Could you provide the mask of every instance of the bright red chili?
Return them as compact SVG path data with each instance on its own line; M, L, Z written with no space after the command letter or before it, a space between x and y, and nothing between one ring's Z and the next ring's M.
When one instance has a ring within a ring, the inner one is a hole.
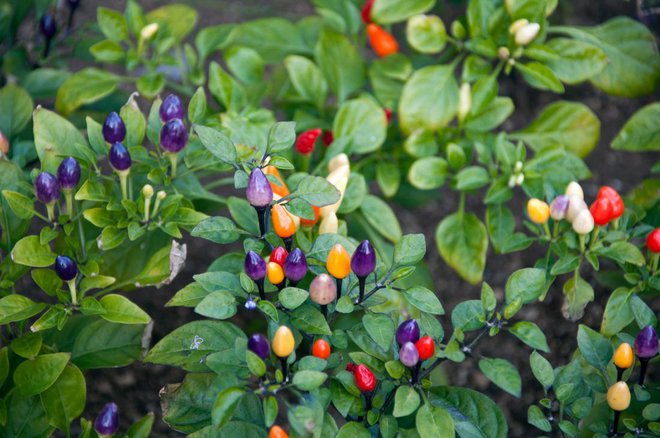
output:
M398 52L399 47L396 38L385 29L373 23L366 26L370 44L376 54L380 57L385 57Z
M647 247L651 252L656 253L660 253L660 228L656 228L648 234L646 241Z
M283 266L286 259L288 255L288 253L285 248L284 248L280 246L274 249L271 253L269 261L274 262L280 265L281 266Z
M331 349L330 345L325 339L319 339L314 342L312 349L312 353L315 357L323 359L327 359L331 353Z
M607 225L613 218L613 209L612 204L608 198L604 197L601 197L595 200L590 207L590 211L596 225L601 226Z
M371 22L371 13L373 6L375 0L367 0L363 6L361 11L361 15L362 19L365 24L370 24Z
M357 386L362 392L369 392L374 390L377 381L375 376L371 370L367 366L363 364L359 364L353 368L354 379Z
M434 355L435 350L435 346L434 341L430 336L424 336L417 341L415 345L418 351L419 355L420 361L426 360Z
M393 115L393 111L389 108L384 108L384 112L387 120L388 125L391 124L392 119Z
M620 217L623 213L625 208L624 203L621 197L616 190L611 187L607 186L602 186L598 193L598 198L608 198L612 205L612 219L616 219Z
M307 130L299 135L296 141L295 145L295 149L300 153L305 155L309 154L313 152L316 140L321 135L322 131L319 127L315 129Z

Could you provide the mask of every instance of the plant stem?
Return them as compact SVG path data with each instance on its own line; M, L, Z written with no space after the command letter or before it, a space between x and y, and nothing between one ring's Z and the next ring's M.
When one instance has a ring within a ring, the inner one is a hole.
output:
M72 304L77 307L77 293L76 280L74 277L74 279L67 282L69 289L71 297Z
M257 281L256 282L259 292L260 297L262 300L266 300L265 292L264 287L264 280L262 279Z
M342 279L340 278L336 278L336 286L337 294L336 301L337 301L341 298L342 290Z
M63 190L64 192L66 206L66 210L71 219L72 215L73 217L73 200L72 191L70 190Z
M366 282L366 277L358 277L359 287L359 298L358 303L362 303L365 299L364 295Z
M648 358L639 358L640 362L640 367L638 383L641 387L644 385L645 377L649 360Z
M597 240L601 227L597 225L596 225L592 232L590 239L589 246L588 248L591 249Z
M52 223L53 222L55 221L55 203L51 203L46 205L47 211L48 221Z
M265 236L266 232L266 223L265 219L266 207L254 207L257 213L258 217L259 226L260 232L260 237L261 237Z
M176 153L167 153L167 155L170 161L171 171L170 175L172 179L176 178L177 168L178 154Z
M288 380L288 369L287 358L285 357L281 357L283 358L280 358L281 367L282 367L283 378L285 382Z

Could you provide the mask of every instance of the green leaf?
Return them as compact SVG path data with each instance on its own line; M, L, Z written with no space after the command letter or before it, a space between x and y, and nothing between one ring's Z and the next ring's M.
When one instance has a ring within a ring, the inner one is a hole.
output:
M410 46L419 52L427 54L439 53L445 46L447 39L446 29L442 20L438 16L432 15L419 15L410 18L407 23L406 32L407 39Z
M126 126L126 137L123 143L128 147L137 145L141 145L144 139L146 131L146 120L136 101L137 94L132 94L125 105L123 105L120 111L120 116Z
M435 0L407 0L403 2L396 0L380 0L374 2L371 14L373 21L380 24L389 24L403 21L412 16L424 13L433 7Z
M192 231L191 235L195 237L200 237L213 242L225 244L234 242L239 238L239 234L233 221L224 217L211 217L200 222Z
M398 388L395 393L393 415L398 418L410 415L416 411L420 403L420 397L416 390L412 386L403 385Z
M508 438L508 429L506 420L500 409L494 402L484 395L469 389L458 387L439 386L432 388L429 392L429 401L432 405L441 407L448 411L453 419L456 432L461 438Z
M335 437L336 438L369 438L372 436L362 423L352 421L344 424L339 431Z
M485 320L484 309L480 300L468 300L460 303L453 309L451 319L454 329L459 329L463 331L471 331L479 329L485 325Z
M510 332L524 343L535 349L545 352L551 352L545 336L539 327L534 322L520 321L512 326L509 330Z
M463 278L472 284L476 284L481 281L485 265L488 242L486 227L473 213L455 213L446 217L437 227L435 236L438 249L443 259Z
M204 60L212 53L216 50L225 48L230 42L232 38L232 32L235 28L235 25L231 24L222 24L214 26L206 27L198 32L195 38L195 42L200 60Z
M250 205L248 201L242 198L232 197L228 197L227 203L231 216L237 224L241 224L241 227L252 234L257 235L259 231L258 217L255 209Z
M108 71L90 67L78 71L69 77L58 90L56 100L55 107L58 112L67 115L84 105L94 103L111 94L115 91L120 82L120 77Z
M588 80L596 75L604 69L608 63L607 55L597 46L576 39L560 38L556 38L548 41L547 46L558 55L544 62L551 69L562 82L569 84L576 84Z
M124 59L125 53L120 43L109 39L107 40L103 40L95 44L90 47L90 52L94 57L97 62L103 62L112 63L120 61Z
M179 42L183 40L194 28L197 22L197 12L192 7L182 4L171 4L152 10L145 16L147 22L156 22L165 27L172 36Z
M82 369L103 368L115 367L128 365L140 356L142 349L142 338L144 331L144 325L131 325L111 323L99 318L86 317L74 320L77 324L71 324L72 333L70 337L73 341L71 359L74 364Z
M41 400L47 415L50 424L67 433L71 422L82 414L85 406L86 396L86 387L84 377L82 373L76 366L66 366L54 384L41 394Z
M440 301L434 292L421 286L416 286L404 291L404 296L409 303L423 312L429 313L435 315L443 315L445 312L443 307Z
M396 243L401 239L402 235L401 227L395 214L386 202L375 196L369 195L365 197L361 207L361 211L367 222L383 236L392 242Z
M484 358L479 361L479 368L490 380L498 386L516 397L521 397L521 377L514 365L503 359L493 358Z
M578 277L572 276L566 282L563 287L563 292L565 296L565 301L562 307L562 312L564 317L572 321L576 321L583 316L586 305L590 302L594 300L594 291L591 285L579 276Z
M535 268L525 268L515 271L508 279L505 288L506 303L510 303L519 298L522 300L523 304L535 301L545 293L547 289L546 283L545 272L543 269Z
M207 110L207 104L205 92L203 87L198 87L191 99L188 106L188 117L192 124L196 124L204 120Z
M248 368L253 375L261 377L265 374L266 370L266 366L263 360L258 356L250 350L246 350L246 361Z
M514 66L522 75L528 84L534 88L542 90L548 90L557 93L564 93L564 87L552 70L543 64L534 61L526 64L516 63Z
M116 11L103 7L99 7L97 10L97 19L100 30L107 38L113 41L123 41L128 39L128 25L126 20L122 14Z
M388 315L377 313L368 313L363 316L362 321L365 329L371 338L381 347L386 351L389 350L394 339L395 335L395 330L394 323Z
M454 422L451 416L446 409L426 403L418 411L416 417L416 428L421 438L434 438L444 436L454 436Z
M9 206L16 216L22 219L31 219L34 215L34 201L26 196L20 193L8 190L3 190L2 194Z
M634 316L631 305L631 292L625 288L617 288L610 296L607 302L603 316L600 332L604 335L610 337L615 335L621 331L634 320Z
M252 48L233 46L224 51L225 62L230 72L238 79L245 84L256 84L262 80L264 72L264 64L263 60L257 52Z
M0 130L7 139L10 140L24 129L30 121L34 104L30 95L26 90L17 85L9 83L0 89L0 114L4 114L0 121Z
M434 132L446 126L455 116L458 104L458 86L455 79L453 66L429 66L417 70L410 78L404 87L399 104L400 125L403 132L409 135L414 131L421 128Z
M406 234L396 243L394 251L394 264L402 266L415 265L423 259L426 252L426 242L424 234Z
M328 376L324 373L319 371L305 370L295 372L293 379L293 384L299 388L304 391L310 391L315 389L321 386L326 380Z
M289 21L281 18L265 18L246 22L241 24L235 28L232 35L234 44L250 47L256 50L267 63L282 61L287 56L293 54L310 54L307 46L304 41L303 37L297 27Z
M533 405L528 408L528 423L545 432L552 432L552 426L549 421L538 406Z
M11 341L11 348L14 353L26 359L34 359L38 355L43 343L43 339L41 333L28 333Z
M294 287L287 287L282 290L279 294L279 299L281 304L288 309L292 310L297 308L305 302L309 296L309 294L306 290Z
M13 377L16 391L18 395L25 397L41 393L53 385L64 370L70 358L70 353L54 353L42 355L33 360L29 360L21 363L16 369Z
M340 198L340 193L338 189L324 178L310 175L306 175L298 184L298 186L290 196L292 197L300 198L315 206L320 207L336 203Z
M221 132L215 129L199 125L193 125L194 132L199 136L200 140L206 149L214 155L218 159L228 164L235 165L237 158L236 149L232 141L225 135Z
M448 171L448 165L446 160L440 157L424 157L416 160L409 169L408 177L408 181L415 187L422 190L431 190L439 188L444 184Z
M376 171L376 179L379 187L385 197L390 198L396 194L399 188L401 181L401 173L398 166L391 162L382 162L378 164Z
M618 241L607 247L600 247L593 251L598 255L609 258L621 264L628 263L638 266L643 266L645 263L645 258L639 249L634 245L625 241Z
M235 297L227 291L215 291L205 296L199 304L195 308L195 312L203 316L216 319L226 319L230 318L236 314L237 310Z
M125 438L147 438L150 436L153 426L155 418L154 413L149 413L143 417L129 428L126 433Z
M300 330L309 334L324 335L332 335L332 332L326 320L321 313L321 312L314 307L308 304L304 304L291 312L292 323Z
M613 348L610 342L602 335L586 326L581 324L578 329L577 339L578 347L582 355L588 363L598 369L604 369L609 363L613 355Z
M485 168L477 166L471 166L463 169L456 175L456 188L461 191L466 191L478 189L487 185L490 181L490 176Z
M271 152L277 152L289 149L294 143L296 139L295 126L295 122L280 122L273 124L269 131L268 140L268 150Z
M351 153L365 153L372 152L380 148L383 144L386 138L387 132L387 120L384 112L381 106L373 99L369 97L359 97L359 98L346 101L340 106L334 121L332 130L335 140L343 140L347 142L346 150Z
M537 352L537 351L533 351L530 356L530 366L533 374L537 380L541 383L544 388L548 388L552 386L554 381L554 372L552 367L550 363L542 356Z
M512 99L508 97L495 97L493 101L489 103L477 113L470 115L464 124L465 129L468 130L478 132L486 132L494 129L502 124L507 119L511 116L515 108Z
M317 108L321 109L324 105L327 97L328 89L328 84L319 68L313 61L301 56L291 55L284 60L284 64L286 68L293 86L300 95L309 102L315 104Z
M221 426L227 423L231 418L245 392L243 389L232 387L220 392L212 408L212 424L216 426Z
M338 103L344 102L354 91L361 89L366 81L366 71L364 62L353 44L343 35L330 30L327 28L321 31L315 50L315 57L320 68L332 91L335 93ZM260 36L260 44L264 44L263 36Z
M102 318L110 322L125 324L148 324L151 320L150 316L138 306L127 298L117 294L110 294L103 296L100 300L100 302L107 312L101 315Z
M11 260L15 263L32 267L51 267L55 261L56 256L51 250L49 244L41 245L39 236L34 235L25 237L16 243L11 253Z
M657 122L660 118L660 103L655 102L645 106L636 112L626 123L612 142L612 148L619 150L632 151L660 151L660 128Z

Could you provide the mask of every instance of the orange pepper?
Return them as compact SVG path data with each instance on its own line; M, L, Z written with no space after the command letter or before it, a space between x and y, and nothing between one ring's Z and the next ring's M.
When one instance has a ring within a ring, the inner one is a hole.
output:
M275 262L269 262L267 265L267 275L268 279L272 284L276 286L280 284L284 281L284 272L282 266Z
M275 166L270 165L262 168L264 174L275 176L281 184L279 185L271 181L270 184L272 189L275 194L281 197L289 196L290 192L279 171Z
M325 339L319 339L314 342L312 349L312 353L315 357L323 359L327 359L331 353L331 349L330 345Z
M284 429L277 425L273 425L275 426L272 426L269 432L268 438L289 438L289 436Z
M375 53L380 57L385 57L397 53L399 48L398 43L394 36L381 27L376 24L372 23L367 26L367 31L370 43Z
M351 258L345 248L340 244L335 244L330 251L327 258L326 267L330 275L338 279L346 278L351 273Z
M633 364L634 360L634 354L632 348L629 343L621 343L614 353L613 360L616 366L621 369L626 369L630 368Z
M315 215L314 219L309 219L301 218L301 224L304 226L308 227L312 227L319 221L320 213L320 208L316 206L312 206Z
M292 217L291 217L283 206L279 204L275 204L271 209L271 213L272 221L275 232L279 237L284 239L288 238L292 236L296 233L296 225Z

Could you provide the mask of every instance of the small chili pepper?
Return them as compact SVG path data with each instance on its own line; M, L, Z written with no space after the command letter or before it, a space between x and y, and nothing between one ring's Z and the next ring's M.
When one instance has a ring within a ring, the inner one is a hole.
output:
M129 152L122 143L116 142L111 147L109 153L109 160L111 165L116 172L128 172L132 164L132 160Z
M323 132L322 138L322 142L326 147L330 146L333 142L334 140L334 136L332 131L331 130L327 130Z
M76 264L70 257L62 255L58 255L55 260L54 269L59 278L67 282L75 279L78 273L78 269Z
M289 438L289 436L284 429L277 425L274 425L270 428L268 438Z
M657 333L653 326L648 325L639 332L635 340L635 352L640 361L640 372L638 381L639 385L643 385L644 383L648 362L658 354L658 338Z
M350 274L351 270L351 257L341 244L335 244L331 249L328 255L326 263L326 268L330 274L335 278L337 295L341 298L342 288L342 280Z
M60 187L64 190L72 190L79 183L81 175L81 168L77 160L72 157L66 157L59 165L57 173L57 177Z
M268 359L270 352L270 348L268 340L263 334L257 333L251 336L248 340L248 349L264 360Z
M388 32L383 28L373 23L372 23L367 26L367 31L370 44L376 54L380 57L385 57L397 53L399 48L397 40Z
M417 322L413 319L410 319L400 324L396 332L396 340L400 347L407 342L415 343L419 340L420 336L420 330Z
M263 168L263 173L265 174L274 176L278 180L279 184L277 184L274 182L270 182L271 190L272 188L273 193L281 198L288 196L290 192L279 171L275 166L270 165Z
M616 350L613 357L613 361L617 369L617 380L621 380L622 375L624 371L632 366L634 362L634 355L633 350L630 344L624 342L619 345Z
M625 209L624 203L621 197L617 191L611 187L607 186L602 186L599 191L597 197L600 198L608 198L612 205L612 219L618 219L622 215Z
M608 198L602 197L595 200L590 207L590 212L593 218L595 224L599 226L604 226L608 224L613 217L613 211L612 204Z
M10 149L10 145L9 141L2 131L0 131L0 158L7 155Z
M159 111L159 116L162 122L165 123L171 120L176 119L184 119L185 115L185 111L182 103L179 97L173 94L169 94L162 102Z
M649 233L646 240L646 244L649 251L653 253L660 253L660 228L656 228Z
M271 217L274 230L277 235L284 240L287 251L290 251L292 243L292 237L296 232L296 226L294 220L287 212L283 206L279 204L274 204L271 210Z
M174 118L167 121L162 127L160 133L160 145L167 153L178 153L185 147L188 141L188 132L182 120Z
M320 128L316 128L305 131L299 135L296 141L295 146L296 151L304 155L312 154L317 138L321 135L322 131Z
M533 198L528 201L527 206L527 211L530 218L534 223L539 224L546 224L550 216L550 209L547 203L541 200Z
M246 189L246 197L248 201L255 209L257 213L261 236L264 236L266 232L265 213L267 208L273 200L273 192L269 181L260 168L256 167L251 170Z
M271 253L269 261L274 262L280 265L281 266L283 266L286 259L288 255L288 253L284 247L278 246Z
M314 343L312 348L312 352L313 356L325 360L329 357L331 353L331 349L330 345L326 340L322 339L317 339Z
M564 219L566 215L569 205L569 197L565 195L558 195L552 202L550 206L550 214L554 221L558 221Z
M371 13L375 0L366 0L361 10L361 16L362 20L365 24L369 24L372 22L371 17Z
M354 366L353 371L354 379L357 387L363 392L370 392L374 390L377 382L377 380L375 376L368 366L362 364Z
M288 372L287 357L294 351L295 341L292 331L286 326L282 324L276 331L273 337L272 345L272 349L276 356L280 358L284 380L286 381L288 377Z
M580 235L585 235L589 233L593 230L594 226L594 220L591 213L588 209L584 209L577 215L573 221L572 225L575 232Z
M607 401L609 406L614 412L614 418L611 430L612 434L611 436L618 436L618 425L620 416L620 412L625 410L629 407L631 399L630 391L628 386L624 381L619 381L609 387L607 394Z
M338 232L339 222L335 212L330 212L324 217L319 226L319 235L324 234L335 234Z
M285 275L290 282L291 286L295 286L298 282L304 278L308 270L308 266L305 255L301 249L296 248L287 256L283 267Z
M327 305L332 302L337 298L337 288L334 281L329 275L323 273L315 277L312 281L309 287L309 291L310 299L321 306L321 311L325 317L327 314Z
M253 251L248 251L244 261L244 270L247 276L257 284L261 300L265 299L264 282L267 272L267 267L265 262L260 255Z
M402 364L407 367L411 368L418 364L420 358L418 350L413 342L405 342L401 347L399 353L399 359Z
M429 336L425 336L416 341L415 345L419 353L419 357L421 361L426 360L434 356L435 351L435 344L433 339Z
M52 205L57 202L60 196L60 184L55 176L48 172L41 172L35 180L34 185L35 195L39 201L47 205Z
M572 195L578 196L579 198L583 200L584 198L584 194L583 190L581 186L578 182L574 181L571 181L567 186L565 191L565 195L570 197Z
M569 202L568 207L566 213L566 219L572 223L580 212L584 210L588 210L588 206L586 204L583 199L582 199L577 195L568 195Z
M376 264L376 254L369 240L365 240L359 244L354 253L351 259L351 268L352 270L358 278L359 284L359 298L358 302L361 303L364 298L364 291L366 283L366 278L375 270Z
M280 289L283 288L285 276L282 266L275 262L270 261L267 265L267 276L270 283L276 286Z
M122 142L125 138L126 134L126 128L124 123L119 114L115 112L109 113L104 122L102 129L104 140L108 143L113 144L118 142Z
M96 418L94 424L94 428L97 434L102 437L110 437L116 434L119 428L119 413L118 406L114 403L111 402L106 404L102 409Z
M313 227L319 221L320 215L320 208L316 206L312 206L314 213L314 219L309 219L301 218L301 224L306 227Z
M540 25L537 23L527 23L516 31L514 39L517 45L521 46L525 46L529 44L538 36L540 29Z

